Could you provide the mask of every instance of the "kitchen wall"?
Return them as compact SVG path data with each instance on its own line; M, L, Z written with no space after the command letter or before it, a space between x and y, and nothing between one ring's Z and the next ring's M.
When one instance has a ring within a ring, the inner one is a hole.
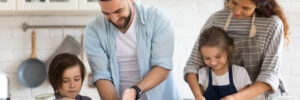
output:
M23 87L17 80L17 69L21 62L29 58L31 51L31 40L30 36L32 30L30 29L25 32L22 31L21 26L24 22L29 24L48 25L71 25L86 24L96 17L93 15L87 16L0 16L0 71L4 72L9 76L11 91L11 100L32 100L36 96L43 93L51 93L53 92L48 81L46 81L40 86L32 89ZM180 90L181 95L185 98L194 98L187 84L183 80L183 70L186 61L191 51L193 45L205 20L214 12L222 8L223 6L223 0L141 0L142 2L163 8L168 14L175 28L175 41L174 64L174 75L176 78L176 82ZM298 67L300 52L296 52L300 50L300 46L296 45L300 43L300 23L297 17L300 17L300 6L300 0L279 0L285 11L289 22L291 31L290 40L290 45L283 51L284 57L282 66L280 71L289 90L291 96L300 98L298 91L300 91L300 67ZM66 35L73 35L79 42L83 29L64 29L64 35L62 29L36 29L37 35L37 50L38 58L45 62L49 57L60 44ZM96 89L88 87L87 78L84 82L81 94L89 96L96 100L99 98ZM86 60L85 63L89 72L91 72Z

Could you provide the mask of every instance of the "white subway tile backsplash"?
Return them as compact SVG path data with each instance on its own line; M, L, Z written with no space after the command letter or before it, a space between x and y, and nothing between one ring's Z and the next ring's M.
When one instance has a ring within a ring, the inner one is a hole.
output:
M65 16L65 21L64 19L65 25L85 25L89 23L90 21L94 20L96 16ZM100 10L99 11L100 13Z
M31 34L31 30L28 30L24 32L22 28L21 29L21 25L20 27L14 27L10 30L12 30L12 34L14 38L17 37L22 37L20 38L26 37L30 37L31 36L30 32Z
M31 49L26 49L28 50L22 49L24 50L19 49L21 50L10 50L13 52L12 56L15 63L20 62L20 64L22 60L23 61L29 58L30 58L31 53Z
M2 44L3 43L0 48L2 48L12 50L18 49L19 50L26 50L31 49L31 41L30 43L31 39L28 37L15 37L17 38L12 38L2 39L0 40Z
M1 54L0 58L0 62L12 62L13 61L12 56L13 52L12 52L8 50L4 50L0 52L0 56Z
M288 61L287 62L284 58L282 62L284 63L280 65L282 65L282 67L280 67L280 74L284 76L286 75L290 75L291 74L290 71L291 73L291 68L292 64L291 63L287 63Z
M48 37L42 38L37 37L36 44L36 48L42 50L43 50L47 49L45 50L50 49L55 49L61 44L62 40L62 38L58 37L50 37L52 38Z
M299 77L299 76L291 74L289 75L283 76L284 80L283 78L285 84L287 85L288 89L291 89L295 87L299 87L299 79L298 81Z
M11 29L0 28L0 39L3 39L12 38L12 33L11 35L12 31Z
M62 29L58 28L59 29L49 29L48 33L49 31L49 37L52 38L61 38L61 40L63 40L64 34L63 33L63 29L61 28Z
M44 82L44 83L37 87L33 88L31 92L31 96L34 97L42 94L49 93L54 93L52 88L48 80L48 77Z
M80 29L65 29L64 32L65 37L68 35L70 35L76 38L80 38L81 36L84 32L84 28ZM80 41L79 40L79 42L80 42Z
M300 70L299 63L293 63L292 63L290 67L291 71L291 75L300 76ZM298 62L300 61L298 58ZM298 84L299 86L299 81Z
M27 88L21 85L18 80L17 78L17 74L8 74L8 75L10 82L10 89L11 95L14 99L14 97L19 98L30 98L31 96L31 89L29 88Z
M16 74L20 64L22 63L14 62L9 62L5 61L7 62L2 62L0 63L1 67L0 66L0 71L5 73L8 74Z
M299 100L300 99L300 97L299 97L299 90L300 90L300 87L299 86L295 86L295 87L291 88L288 89L289 95L291 98L295 98L294 100ZM292 99L293 100L293 99Z
M30 35L30 39L31 37L31 35L34 30L36 34L36 39L37 41L35 42L40 42L38 40L44 39L45 38L49 38L49 30L47 29L30 29L25 32Z
M66 17L64 16L31 16L29 17L28 17L27 21L26 19L27 24L32 25L64 25L65 23L65 21Z

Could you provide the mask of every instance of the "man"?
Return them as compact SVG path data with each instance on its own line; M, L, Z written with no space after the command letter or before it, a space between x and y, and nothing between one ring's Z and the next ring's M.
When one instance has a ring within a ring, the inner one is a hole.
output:
M166 14L157 8L136 3L132 0L98 0L101 7L102 13L97 16L97 18L87 25L85 32L85 48L88 57L89 63L93 73L93 81L97 88L99 94L102 100L133 100L140 98L139 100L181 100L181 98L174 83L172 72L172 59L174 44L174 31Z

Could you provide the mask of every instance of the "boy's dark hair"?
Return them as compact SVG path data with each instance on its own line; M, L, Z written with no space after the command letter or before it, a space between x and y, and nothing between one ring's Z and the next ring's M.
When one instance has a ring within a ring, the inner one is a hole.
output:
M207 29L203 32L202 33L200 36L199 44L199 48L198 49L201 54L201 48L205 46L215 46L221 50L225 50L227 52L228 56L228 60L230 65L231 63L231 59L233 44L233 39L228 36L226 32L222 29L218 27L214 26L211 27Z
M54 90L54 92L58 92L59 88L61 88L62 84L62 76L65 70L69 68L76 66L74 65L79 65L81 74L82 81L82 83L85 77L86 70L84 64L79 60L77 56L71 54L65 53L55 56L54 58L51 62L49 68L48 75L50 83Z

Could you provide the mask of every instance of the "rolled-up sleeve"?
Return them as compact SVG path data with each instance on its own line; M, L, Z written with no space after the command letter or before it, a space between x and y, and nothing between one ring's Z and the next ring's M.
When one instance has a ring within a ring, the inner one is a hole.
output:
M281 21L279 21L273 25L269 28L269 33L268 33L270 37L268 39L266 43L268 43L267 47L265 48L266 52L264 54L263 62L262 64L261 71L256 81L259 81L264 82L270 85L272 90L271 91L273 92L278 89L279 85L279 68L281 65L281 59L283 48L284 39L283 38L283 25Z
M88 25L85 30L84 45L85 50L87 54L89 64L93 74L93 83L100 79L112 80L109 65L108 57L103 48L100 42L100 39L98 35L96 30L91 26Z
M173 62L172 60L174 48L174 30L166 13L161 10L156 10L156 12L154 16L153 29L154 29L153 33L153 37L151 41L152 45L151 46L151 66L159 66L169 70L172 70L173 66Z

